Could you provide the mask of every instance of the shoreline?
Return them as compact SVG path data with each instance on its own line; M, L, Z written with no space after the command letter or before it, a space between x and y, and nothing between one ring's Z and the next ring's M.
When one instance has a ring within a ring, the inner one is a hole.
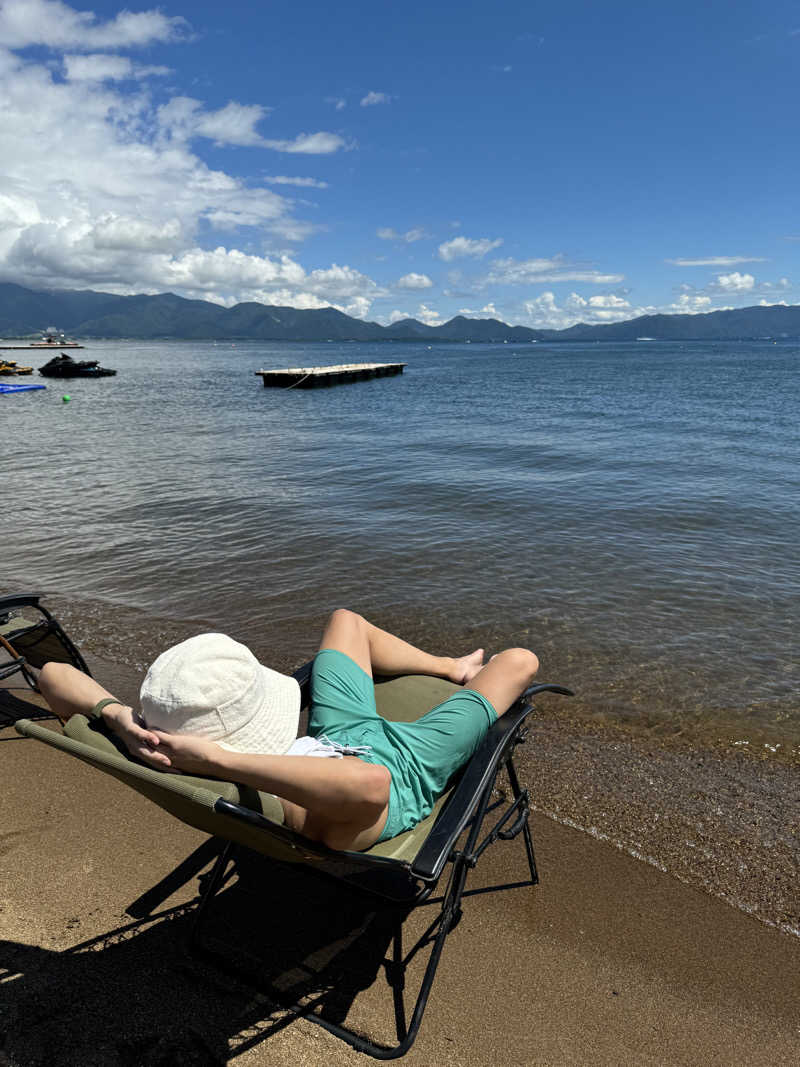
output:
M619 684L609 672L609 682L602 692L594 678L587 687L575 673L574 654L560 655L556 638L537 638L526 630L521 637L532 640L543 664L539 679L556 682L576 691L568 703L553 702L553 713L571 729L607 730L615 735L645 738L663 747L684 750L689 746L800 768L800 734L789 726L766 722L748 714L749 705L724 713L718 707L712 720L703 720L700 704L688 710L677 696L662 696L662 708L654 708L629 675ZM114 662L145 671L150 662L167 647L197 633L220 629L219 624L203 618L162 615L123 603L49 591L43 595L76 643ZM326 612L301 612L269 623L259 619L244 630L225 630L246 643L262 661L288 673L313 656ZM494 632L492 628L466 624L459 630L438 620L431 625L416 617L398 614L389 607L378 623L422 647L433 645L469 650L478 643L492 645L491 652L507 646L509 635ZM27 589L26 584L6 580L5 587ZM281 646L272 645L271 633L279 629Z
M611 721L584 700L542 695L530 720L529 741L518 750L519 767L530 783L533 810L563 825L582 832L789 935L800 938L800 916L796 888L800 881L800 824L792 803L800 760L796 749L739 745L716 726L703 732L684 725L679 731L667 722ZM156 619L138 609L91 600L70 601L62 595L48 594L44 600L80 648L108 663L107 669L141 679L149 663L166 647L210 627L201 620ZM289 673L313 655L321 620L287 620L282 637L298 652L277 654L262 641L246 639L259 659ZM571 681L548 673L546 680ZM410 640L420 642L420 634L410 633Z
M800 938L800 827L796 805L797 771L795 766L758 760L738 750L707 748L673 740L667 748L647 737L625 735L620 731L573 722L570 728L541 712L531 723L531 738L537 750L525 752L519 763L531 783L533 809L567 827L574 828L794 938Z

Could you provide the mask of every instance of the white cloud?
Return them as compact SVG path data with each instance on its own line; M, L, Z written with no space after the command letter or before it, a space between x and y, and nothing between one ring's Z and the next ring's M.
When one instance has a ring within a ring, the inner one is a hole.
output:
M396 284L396 288L411 290L418 290L430 288L435 284L427 275L412 272L405 275L398 280Z
M404 319L413 318L427 325L432 326L441 325L443 320L438 312L430 308L424 304L420 304L416 312L412 314L408 312L395 309L388 316L386 320L388 324L404 320Z
M272 140L266 139L261 141L262 146L289 153L308 154L330 154L342 149L350 147L343 137L337 134L323 131L310 134L300 134L292 140Z
M294 204L263 184L254 186L227 172L210 168L192 149L192 139L202 137L260 149L269 144L256 129L268 109L233 102L215 111L190 97L176 97L158 111L145 91L121 91L118 80L146 71L118 55L97 54L98 47L148 40L143 23L120 18L105 27L102 43L92 39L93 17L73 15L59 32L74 51L62 59L71 77L59 79L60 63L23 59L0 47L0 270L0 278L36 288L93 288L123 294L171 291L228 305L245 299L301 307L334 306L348 314L366 317L373 301L386 294L376 282L353 267L338 264L308 272L292 255L268 250L307 235L311 223L293 216ZM284 150L299 152L325 152L343 146L338 134L303 134L279 144ZM67 10L63 4L31 4L43 17L36 41L57 43L55 27L45 17ZM16 41L34 41L33 29L23 32L17 5L0 6L0 25L7 31L15 18ZM315 179L287 178L274 184L326 184ZM160 15L149 26L160 26L163 40L173 32ZM76 24L86 39L75 45ZM204 248L212 231L217 231L213 246ZM86 46L89 55L74 55L75 48ZM235 246L246 242L246 253Z
M201 101L186 96L176 96L157 110L157 117L162 130L174 140L188 141L196 137L208 138L219 144L250 146L264 145L264 140L254 127L269 111L260 105L244 105L232 102L215 111L204 111Z
M189 25L183 17L169 17L156 9L140 12L122 11L114 19L99 23L96 14L88 11L78 11L59 0L4 0L0 10L0 40L5 48L18 49L39 45L54 49L70 48L90 51L144 46L158 42L168 42L183 36Z
M205 111L201 101L185 96L176 96L157 110L157 119L163 132L172 140L189 141L197 137L207 138L219 144L269 148L288 153L317 154L329 154L345 147L345 141L339 135L327 132L300 134L292 140L265 139L256 129L256 125L272 110L261 105L245 105L233 101L214 111Z
M577 293L573 292L559 304L553 291L545 291L535 298L524 302L523 308L528 320L527 325L537 328L564 329L581 322L594 325L628 320L643 315L656 313L658 309L651 307L634 307L625 299L617 294L599 294L586 298Z
M567 264L562 255L549 258L536 258L520 261L511 258L493 261L489 272L481 284L522 284L526 285L561 282L580 282L604 285L613 285L621 283L624 279L624 274L605 274L595 270L578 269Z
M107 215L98 221L90 232L93 246L99 251L113 250L138 251L150 253L169 252L183 244L183 234L180 220L173 218L159 224L139 219Z
M632 310L629 302L623 298L613 294L592 295L588 301L588 307L598 309L608 309L617 310L624 309L627 313Z
M424 229L417 227L403 233L400 233L389 227L387 227L377 229L376 235L383 240L401 241L407 243L413 243L429 236Z
M369 295L373 298L386 294L371 278L352 268L333 264L330 268L313 270L306 278L304 284L314 292L321 293L341 299L347 299L357 296L365 296Z
M420 304L416 313L415 318L427 325L432 326L440 325L442 321L439 313L424 304Z
M61 269L69 269L66 259L83 267L85 280L92 282L91 269L96 270L103 281L103 290L120 293L176 291L187 297L208 300L228 306L241 301L253 301L276 306L286 305L301 308L335 307L347 314L362 318L366 316L373 300L384 293L374 281L353 268L336 265L307 273L301 265L287 255L276 257L251 255L221 246L211 250L191 247L178 254L168 248L170 235L166 227L161 244L165 251L158 251L159 245L129 220L127 227L117 225L116 241L107 242L105 258L96 241L73 241L68 256L62 255ZM54 244L48 265L53 271L59 264L56 255L62 248ZM130 285L131 273L138 268L144 274Z
M711 298L706 295L695 293L684 293L679 296L677 301L672 303L669 307L662 310L678 313L689 313L694 314L708 312L711 308Z
M728 274L721 274L717 275L716 283L709 287L719 291L728 292L753 290L755 283L755 279L753 275L735 271Z
M465 307L459 309L458 314L474 318L479 317L483 318L488 317L504 322L506 321L502 314L498 310L494 302L490 300L485 306L477 310Z
M745 263L754 262L767 262L763 257L745 256L714 256L710 257L693 259L685 258L666 259L665 262L678 266L732 266Z
M446 262L463 257L482 257L495 248L500 246L503 242L502 238L492 240L487 238L475 239L460 236L439 245L438 252L439 258Z
M523 307L529 319L529 325L540 328L561 329L578 321L575 315L568 312L558 306L556 302L554 293L550 291L545 291L537 297L524 302Z
M770 294L776 292L784 292L793 288L792 282L786 277L781 277L776 282L759 281L751 274L734 271L728 274L718 274L715 279L701 289L686 283L681 283L678 287L684 294L709 296L716 299L738 293L743 297L752 297L758 294Z
M327 189L329 186L327 182L308 177L274 176L268 176L263 179L267 184L286 185L301 187L307 187L323 189Z
M545 291L535 298L525 301L522 306L528 325L538 328L563 329L579 323L594 325L631 320L645 315L666 314L702 314L712 310L712 296L696 292L684 292L672 303L662 306L636 306L617 293L596 294L587 298L574 292L560 302L552 291Z
M389 103L392 99L390 95L382 92L369 91L360 101L360 106L365 107L374 106L382 104Z
M83 80L93 81L114 80L124 80L132 78L134 66L131 60L127 57L103 54L93 54L85 56L73 55L64 56L65 73L67 78L74 81Z
M766 282L761 284L760 288L769 290L770 289L779 289L784 290L792 288L792 283L788 278L782 277L777 282L773 283Z

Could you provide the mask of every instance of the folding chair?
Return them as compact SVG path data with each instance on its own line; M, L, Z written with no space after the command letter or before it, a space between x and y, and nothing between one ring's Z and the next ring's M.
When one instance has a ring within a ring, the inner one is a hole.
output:
M412 830L362 852L334 851L283 826L283 810L276 797L228 782L164 773L130 759L100 723L76 715L68 721L62 735L24 719L15 724L19 733L47 743L119 779L183 821L226 842L201 893L191 942L196 947L203 947L198 934L209 905L223 882L235 847L242 846L278 862L296 864L344 882L397 908L392 960L384 961L392 990L398 1043L390 1049L298 1005L291 1008L361 1051L381 1060L404 1056L416 1039L446 938L459 921L466 877L490 844L522 835L531 878L490 890L533 885L538 881L529 820L529 791L520 787L513 760L514 748L526 739L525 720L533 709L530 699L542 691L572 695L569 689L545 683L532 687L491 727L483 743L437 803L430 815ZM418 676L376 680L375 689L379 714L396 721L414 721L458 688L444 680ZM430 898L449 863L451 867L441 901L441 910L414 947L403 956L401 939L402 925L410 910ZM407 1022L403 1000L404 974L410 958L429 943L432 947L413 1011ZM512 795L489 830L483 825L502 806L491 801L496 779L505 766ZM311 663L296 671L304 706L308 705Z
M54 616L41 603L41 594L20 594L16 595L0 595L0 677L0 681L19 672L31 688L38 692L36 671L49 661L66 662L91 676L91 672L81 654Z

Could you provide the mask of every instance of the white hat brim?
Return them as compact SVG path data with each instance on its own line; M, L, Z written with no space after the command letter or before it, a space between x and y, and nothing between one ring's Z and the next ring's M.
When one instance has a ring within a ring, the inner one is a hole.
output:
M266 700L248 722L227 736L224 741L217 742L224 749L235 752L272 755L284 755L297 736L301 700L300 687L296 679L259 664L260 669L266 674Z

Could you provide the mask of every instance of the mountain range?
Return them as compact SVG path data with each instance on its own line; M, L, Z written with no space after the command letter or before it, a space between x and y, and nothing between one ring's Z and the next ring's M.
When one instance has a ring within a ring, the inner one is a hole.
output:
M597 325L578 324L564 330L549 330L507 325L495 319L474 319L459 315L439 326L429 326L410 317L386 326L353 318L331 307L308 310L246 302L227 308L210 302L186 299L173 294L121 296L88 290L31 290L12 283L0 283L0 337L31 337L51 325L80 339L137 339L335 341L523 342L540 341L626 341L643 337L656 340L713 340L800 339L800 306L757 306L698 314L648 315L621 322Z

